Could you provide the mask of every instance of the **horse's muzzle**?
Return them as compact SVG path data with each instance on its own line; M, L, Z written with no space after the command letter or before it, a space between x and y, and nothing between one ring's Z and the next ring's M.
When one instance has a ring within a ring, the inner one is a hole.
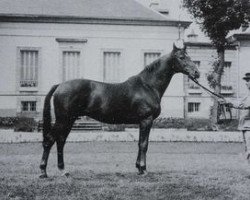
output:
M200 77L200 73L197 71L195 71L194 76L195 79L198 79Z

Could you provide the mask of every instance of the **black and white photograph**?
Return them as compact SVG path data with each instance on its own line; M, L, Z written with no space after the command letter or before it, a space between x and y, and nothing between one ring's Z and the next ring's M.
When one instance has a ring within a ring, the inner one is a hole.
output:
M250 200L250 0L40 0L0 0L0 200Z

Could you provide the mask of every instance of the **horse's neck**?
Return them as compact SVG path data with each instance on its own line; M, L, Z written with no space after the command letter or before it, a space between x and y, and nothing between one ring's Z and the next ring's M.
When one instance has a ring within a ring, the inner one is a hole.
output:
M143 79L147 85L148 85L155 90L158 94L160 98L162 97L170 82L174 74L173 65L172 60L170 56L167 57L160 61L159 66L155 67L151 70L145 70L143 73Z

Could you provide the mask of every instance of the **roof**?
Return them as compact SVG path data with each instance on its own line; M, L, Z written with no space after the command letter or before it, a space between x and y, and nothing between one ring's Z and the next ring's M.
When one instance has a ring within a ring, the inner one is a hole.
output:
M157 12L151 9L146 7L139 3L134 0L66 0L0 0L0 21L18 21L27 19L35 21L41 21L43 19L47 21L65 20L67 19L69 20L64 22L72 22L76 21L79 23L83 22L83 18L85 21L90 20L96 22L102 20L104 23L108 20L115 20L135 22L136 21L156 23L160 25L172 25L177 23L178 21L174 20L171 20ZM190 22L179 22L183 26L188 26Z
M203 48L204 50L205 46L207 48L211 48L215 49L216 47L210 42L191 42L187 41L189 42L185 42L185 45L189 47L194 47ZM226 48L228 50L235 49L237 45L235 44L229 44L231 45L227 45Z
M249 27L244 31L243 31L240 29L236 30L231 32L228 38L228 41L232 43L232 42L246 40L250 40L250 27Z

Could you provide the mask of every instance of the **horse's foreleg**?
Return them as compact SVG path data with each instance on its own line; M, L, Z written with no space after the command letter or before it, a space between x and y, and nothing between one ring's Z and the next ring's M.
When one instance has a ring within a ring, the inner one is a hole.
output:
M137 159L136 163L136 167L138 168L139 173L138 173L139 175L147 173L146 172L146 155L148 147L148 143L149 135L152 125L153 121L153 119L154 118L150 117L144 120L140 123L140 129L139 138L138 147L139 147Z

